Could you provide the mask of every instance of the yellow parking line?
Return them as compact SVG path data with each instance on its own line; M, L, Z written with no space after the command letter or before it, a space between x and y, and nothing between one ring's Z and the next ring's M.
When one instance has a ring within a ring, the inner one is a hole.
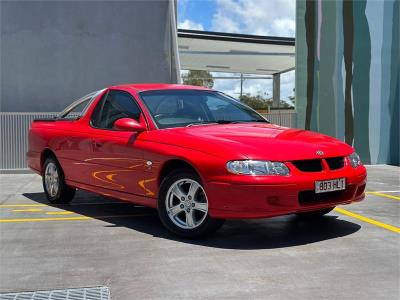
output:
M95 203L97 202L91 203L76 203L70 204L70 206L74 206L93 205L102 205L121 204L135 205L135 204L131 202L124 202L120 201L122 202L105 202ZM0 204L0 208L4 208L10 207L8 208L17 207L38 207L53 206L53 205L41 204ZM54 205L54 206L58 206L56 205Z
M93 219L90 217L84 216L81 216L77 217L68 217L62 218L64 217L56 218L27 218L7 219L0 219L0 223L22 222L31 222L50 221L57 221L78 220L86 220Z
M400 228L395 226L389 225L363 216L346 210L338 207L337 208L336 206L335 211L348 216L355 218L360 220L374 225L397 233L400 233Z
M40 212L44 210L42 209L37 209L34 208L30 209L15 209L11 211L13 212Z
M53 211L55 212L46 212L47 215L61 215L74 214L74 212L68 211L57 211L59 212Z
M11 207L9 208L16 207L42 207L47 206L49 205L41 204L4 204L0 205L0 207Z
M4 223L23 222L32 222L53 221L65 221L82 220L103 219L114 218L133 217L137 217L148 216L152 214L134 214L132 215L116 215L102 216L90 217L86 216L70 217L48 218L27 218L5 219L0 219L0 223Z
M368 194L384 197L396 200L400 200L400 197L386 194L378 192L366 192L366 194Z

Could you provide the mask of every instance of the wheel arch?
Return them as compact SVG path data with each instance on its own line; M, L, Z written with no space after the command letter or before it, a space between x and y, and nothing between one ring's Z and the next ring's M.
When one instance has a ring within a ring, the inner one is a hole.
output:
M187 169L192 171L195 173L202 179L202 177L199 171L192 164L185 160L181 158L175 158L167 161L163 164L159 173L158 178L158 186L160 186L163 180L173 171L177 169Z

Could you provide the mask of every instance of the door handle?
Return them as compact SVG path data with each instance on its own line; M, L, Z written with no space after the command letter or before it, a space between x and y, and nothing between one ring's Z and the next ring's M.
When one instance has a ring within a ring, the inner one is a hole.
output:
M96 148L101 148L103 145L104 144L99 142L93 141L93 146Z

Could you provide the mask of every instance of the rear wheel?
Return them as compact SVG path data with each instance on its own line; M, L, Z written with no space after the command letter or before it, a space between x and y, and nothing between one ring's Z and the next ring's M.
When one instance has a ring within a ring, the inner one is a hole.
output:
M298 217L306 219L312 219L319 218L327 214L332 211L335 207L330 208L313 211L300 213L295 214L298 216Z
M160 188L158 203L158 210L160 218L165 227L175 234L188 238L195 238L207 235L213 233L221 227L224 221L220 219L213 219L208 215L209 204L206 193L197 174L189 170L181 169L170 173L163 181Z
M73 198L76 190L66 185L65 181L64 174L60 165L54 157L50 156L45 161L43 168L42 177L43 187L47 198L50 203L57 204L65 204L70 202Z

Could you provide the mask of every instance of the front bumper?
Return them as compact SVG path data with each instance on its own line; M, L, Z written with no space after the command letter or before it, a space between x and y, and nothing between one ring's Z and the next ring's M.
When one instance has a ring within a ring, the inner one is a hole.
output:
M209 213L211 217L228 219L263 218L322 209L363 200L365 196L364 192L366 184L366 170L364 166L360 166L354 170L351 166L347 166L341 170L305 173L303 172L294 172L289 177L275 176L257 176L229 175L207 182L205 186L209 202ZM339 192L331 192L319 194L314 193L315 181L334 179L346 177L346 189Z

